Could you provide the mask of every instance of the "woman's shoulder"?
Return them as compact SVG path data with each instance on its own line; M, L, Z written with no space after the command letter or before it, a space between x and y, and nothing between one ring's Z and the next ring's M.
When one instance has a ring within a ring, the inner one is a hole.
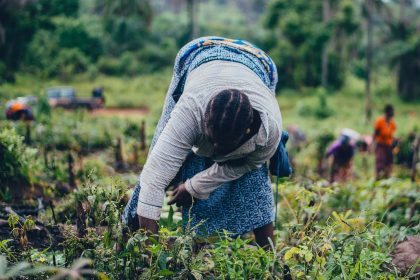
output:
M281 126L278 121L277 121L271 116L265 112L259 112L260 114L261 119L262 123L260 129L256 135L255 138L256 147L263 148L268 146L277 145L280 140L281 132Z

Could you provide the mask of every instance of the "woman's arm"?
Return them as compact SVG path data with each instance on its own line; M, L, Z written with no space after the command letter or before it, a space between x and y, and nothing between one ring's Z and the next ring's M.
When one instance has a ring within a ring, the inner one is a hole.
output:
M340 142L336 140L336 141L333 142L327 149L327 150L325 154L325 158L327 158L334 154L340 146Z
M209 168L197 174L192 178L185 182L185 186L188 192L193 196L199 199L207 199L210 194L219 186L224 183L235 180L241 177L245 174L251 171L259 168L273 156L278 146L280 139L279 131L275 131L274 135L271 135L266 146L258 149L248 155L244 160L243 164L237 165L233 165L228 163L221 165L217 163L214 164Z
M191 104L186 105L180 100L172 112L169 120L149 155L143 170L140 176L140 182L141 188L139 196L137 212L141 220L148 221L153 220L155 221L159 219L165 195L165 189L177 174L185 159L190 152L198 133L198 124L196 114Z

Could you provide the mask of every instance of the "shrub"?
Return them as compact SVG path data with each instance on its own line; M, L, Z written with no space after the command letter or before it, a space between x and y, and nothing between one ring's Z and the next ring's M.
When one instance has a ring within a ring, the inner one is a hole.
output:
M74 74L81 73L87 70L89 63L89 59L79 50L75 48L70 49L61 49L57 56L56 60L54 62L54 73L59 75L62 79L67 80Z
M36 109L36 116L37 120L43 121L47 121L51 116L51 107L48 102L47 98L44 96L43 96L39 98Z
M142 73L149 73L156 70L166 67L172 64L175 58L177 50L176 43L172 40L166 40L158 45L153 44L147 45L142 49L138 53L139 58L141 63L141 69L140 69Z
M18 187L16 186L28 185L32 180L32 175L36 169L36 150L26 147L23 142L23 137L19 136L14 129L5 128L0 131L0 171L0 194L5 194L10 189Z
M104 161L100 159L89 159L84 162L83 168L79 169L77 173L77 177L83 182L91 180L92 181L97 182L103 178L105 177L108 167Z
M132 52L125 52L121 55L119 68L121 73L126 75L133 76L139 73L140 71L140 67L137 56Z
M334 112L332 108L328 106L327 100L327 96L325 90L321 89L319 89L318 92L318 96L319 102L317 107L315 108L314 113L316 117L320 119L324 119L330 117Z
M130 122L126 127L124 130L124 135L134 138L138 138L140 134L140 128L139 124L134 122Z
M365 64L366 62L362 60L354 60L352 64L352 74L353 74L358 78L362 79L366 79L367 74L366 73Z
M52 26L50 30L40 29L34 36L28 47L28 52L26 52L26 65L31 71L47 77L51 77L56 75L60 75L65 78L73 74L82 72L86 70L89 61L96 61L103 52L100 40L94 37L89 34L80 20L68 19L64 17L57 17L51 22Z
M315 105L309 103L303 102L298 103L297 109L300 116L308 117L309 116L313 116L319 119L324 119L329 117L334 114L334 110L330 107L329 106L327 100L327 95L325 89L319 87L316 91L316 95L318 98L318 103L319 104Z
M58 43L60 48L74 49L75 48L91 59L92 61L96 61L103 52L101 42L98 38L94 37L90 34L87 31L84 24L81 20L77 20L60 17L55 20L56 28L55 32L58 39Z
M98 60L97 65L98 71L104 74L111 75L120 75L121 73L121 65L118 59L110 57L102 57Z
M94 81L98 76L99 72L97 66L93 64L90 64L88 67L87 72L87 76L90 81Z
M47 77L54 75L54 59L57 55L57 50L59 49L58 42L57 38L51 32L44 30L39 30L34 36L28 47L28 50L25 61L28 68L33 72L41 75Z

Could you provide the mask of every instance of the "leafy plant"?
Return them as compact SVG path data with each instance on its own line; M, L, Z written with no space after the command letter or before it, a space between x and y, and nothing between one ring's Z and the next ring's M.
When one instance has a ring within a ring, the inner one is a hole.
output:
M2 196L7 197L7 188L12 189L16 189L17 185L24 186L28 186L33 180L34 171L37 171L37 165L36 150L25 146L23 142L23 137L19 136L14 129L6 128L0 130L0 184L0 191L2 192Z

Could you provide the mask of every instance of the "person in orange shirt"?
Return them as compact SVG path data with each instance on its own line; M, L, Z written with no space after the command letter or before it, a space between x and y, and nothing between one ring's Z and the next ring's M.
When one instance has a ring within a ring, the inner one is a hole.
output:
M384 115L380 117L375 121L374 130L374 140L376 143L375 153L376 165L376 179L389 178L392 169L393 157L394 138L394 134L396 130L396 124L393 118L394 116L394 110L393 106L389 104L385 106Z

